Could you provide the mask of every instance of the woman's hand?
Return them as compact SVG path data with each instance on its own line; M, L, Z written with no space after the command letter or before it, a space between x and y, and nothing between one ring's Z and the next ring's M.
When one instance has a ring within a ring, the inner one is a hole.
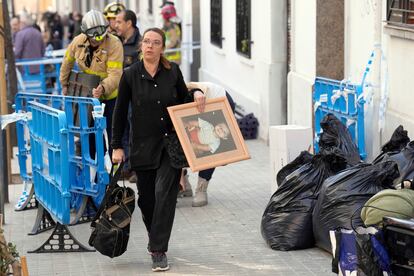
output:
M114 149L112 153L112 161L114 164L118 164L122 162L123 161L125 161L125 157L124 150L121 148L117 149Z
M205 102L206 98L204 94L202 92L198 91L194 92L194 102L198 103L197 104L197 108L200 113L204 112L205 106Z

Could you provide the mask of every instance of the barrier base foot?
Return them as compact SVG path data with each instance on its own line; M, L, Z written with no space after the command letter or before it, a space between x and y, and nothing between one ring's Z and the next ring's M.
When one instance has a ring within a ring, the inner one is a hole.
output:
M44 232L53 228L57 225L56 224L47 210L45 210L41 204L39 204L37 214L36 220L31 232L27 234L30 235L35 235Z
M15 207L15 211L24 211L38 208L38 202L36 199L34 191L34 187L33 184L29 192L26 192L25 189L19 199L19 201L16 205Z
M31 251L28 251L28 253L52 253L57 252L55 253L70 252L95 252L95 250L89 249L80 243L71 233L66 225L63 225L57 222L54 230L46 242L41 246L35 250Z
M32 198L29 200L25 207L21 210L15 210L18 211L24 211L28 210L37 209L39 204L38 205L38 201L36 199L35 194L33 194Z

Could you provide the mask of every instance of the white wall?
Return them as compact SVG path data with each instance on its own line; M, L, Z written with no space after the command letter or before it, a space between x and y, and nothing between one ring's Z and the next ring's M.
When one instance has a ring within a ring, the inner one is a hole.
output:
M312 87L315 79L316 69L316 0L292 0L291 5L291 70L288 76L288 123L312 127L313 110L312 103Z
M261 138L267 139L269 125L285 123L284 112L282 108L283 101L282 96L286 90L286 23L285 19L286 9L284 1L273 1L269 0L257 1L252 1L251 18L251 39L254 43L251 50L251 59L246 58L237 53L236 48L236 6L235 1L222 1L222 12L223 16L222 31L224 39L222 49L210 44L210 0L200 0L201 19L201 67L199 71L200 80L215 82L225 87L239 105L243 106L247 112L253 112L260 122L259 134Z
M385 127L383 135L385 141L389 140L390 136L396 127L401 124L408 130L409 137L414 138L414 97L412 80L414 75L414 70L413 66L414 62L414 40L407 39L403 39L396 37L388 36L388 50L387 54L388 60L389 96L386 116Z
M381 30L382 7L379 0L366 0L362 1L345 1L345 8L345 74L345 78L356 84L360 84L369 59L372 52L375 50L375 56L374 61L367 76L365 83L371 86L364 91L372 93L372 95L368 95L368 100L365 105L365 138L366 150L368 157L368 161L378 154L381 142L378 126L378 107L380 98L381 76L380 64L381 58L380 59L382 45Z
M361 1L356 1L345 1L345 69L344 74L345 78L349 78L353 82L357 83L361 81L362 75L368 60L369 56L374 48L374 44L375 12L377 8L374 4L374 1L369 1L365 0Z

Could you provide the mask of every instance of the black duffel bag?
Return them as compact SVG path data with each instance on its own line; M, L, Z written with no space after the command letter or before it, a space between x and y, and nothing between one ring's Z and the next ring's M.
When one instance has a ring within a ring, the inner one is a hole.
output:
M91 226L93 230L89 240L89 245L93 247L102 254L112 258L122 255L126 251L129 238L130 224L132 214L135 208L135 193L131 188L123 186L122 187L117 184L121 174L124 163L121 163L114 176L113 173L114 167L113 165L110 173L111 181L107 188L105 196L100 206L100 207L92 221Z

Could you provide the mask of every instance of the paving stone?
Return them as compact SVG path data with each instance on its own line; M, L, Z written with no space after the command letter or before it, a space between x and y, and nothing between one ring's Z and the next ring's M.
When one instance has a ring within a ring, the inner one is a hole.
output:
M298 251L284 252L271 250L266 244L261 236L260 228L261 218L270 197L270 180L272 179L269 158L269 148L263 141L256 140L247 142L252 159L217 168L208 188L209 202L208 206L195 208L191 206L191 198L178 198L176 214L168 255L171 265L171 270L157 275L183 275L187 276L198 275L280 275L284 276L303 275L333 275L330 271L331 255L316 248ZM151 270L151 258L146 252L148 239L139 209L134 212L128 249L125 254L115 259L111 259L96 252L82 253L27 254L27 250L32 250L40 246L50 235L51 231L33 236L26 235L31 231L36 215L36 210L14 212L13 207L22 190L22 185L11 185L9 188L11 204L6 205L6 214L5 237L16 244L19 252L27 257L30 276L73 275L101 276L106 275L154 275ZM69 227L72 234L86 246L90 233L90 228L88 223ZM194 190L198 174L190 173L190 181ZM132 184L131 187L136 191L136 186Z

